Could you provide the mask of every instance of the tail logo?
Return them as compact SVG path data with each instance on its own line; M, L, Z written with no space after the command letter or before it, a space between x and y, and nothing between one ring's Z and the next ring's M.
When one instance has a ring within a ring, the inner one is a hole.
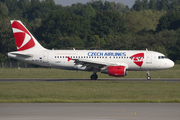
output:
M33 38L26 28L20 23L18 21L14 21L12 24L12 26L13 30L16 43L16 44L18 51L21 51L26 50L35 46L35 42L34 42Z
M132 56L131 55L131 60L133 60L133 61L137 66L141 67L143 63L144 55L144 53L140 53L136 54Z

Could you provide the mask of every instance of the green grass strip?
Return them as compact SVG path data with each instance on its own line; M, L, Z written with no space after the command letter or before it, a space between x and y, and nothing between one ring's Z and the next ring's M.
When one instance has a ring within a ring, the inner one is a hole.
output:
M150 81L145 82L137 81L139 82L125 81L78 81L74 82L70 82L0 82L0 103L103 103L114 103L119 102L123 103L130 102L150 103L148 102L159 103L180 103L180 82L162 82Z

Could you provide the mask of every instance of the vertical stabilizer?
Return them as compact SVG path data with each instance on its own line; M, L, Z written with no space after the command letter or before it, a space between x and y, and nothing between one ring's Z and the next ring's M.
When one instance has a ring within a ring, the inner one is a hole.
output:
M11 20L11 24L15 39L17 48L18 51L31 50L41 50L46 49L42 47L34 37L23 24L21 21L17 20Z

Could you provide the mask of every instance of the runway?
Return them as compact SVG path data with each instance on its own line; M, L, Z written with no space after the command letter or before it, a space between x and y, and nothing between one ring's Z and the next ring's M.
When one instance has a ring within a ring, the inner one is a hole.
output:
M16 79L8 78L2 78L1 77L0 82L59 82L74 81L93 81L95 80L91 80L87 78L85 79L57 79L45 78L47 79L39 78L35 79L27 78L23 79L25 78L21 79L23 78L14 78ZM180 78L154 78L150 80L148 80L145 78L101 78L96 81L157 81L172 82L180 82Z
M180 118L180 104L178 103L13 103L0 103L0 120L179 120Z

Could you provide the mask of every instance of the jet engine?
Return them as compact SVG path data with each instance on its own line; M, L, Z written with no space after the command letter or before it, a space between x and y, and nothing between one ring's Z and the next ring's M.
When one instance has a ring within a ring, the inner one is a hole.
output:
M127 74L127 72L125 66L108 66L106 67L101 69L101 73L108 74L110 75L108 76L122 77L126 76Z

